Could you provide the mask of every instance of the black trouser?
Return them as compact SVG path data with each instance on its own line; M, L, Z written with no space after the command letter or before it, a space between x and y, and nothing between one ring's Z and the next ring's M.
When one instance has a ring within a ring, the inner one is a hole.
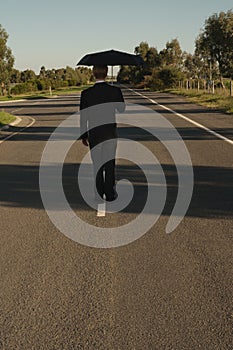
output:
M110 139L95 146L91 144L91 155L93 163L93 167L96 187L95 192L96 195L98 193L102 198L105 193L107 200L111 200L114 196L115 192L115 159L117 143L117 139Z

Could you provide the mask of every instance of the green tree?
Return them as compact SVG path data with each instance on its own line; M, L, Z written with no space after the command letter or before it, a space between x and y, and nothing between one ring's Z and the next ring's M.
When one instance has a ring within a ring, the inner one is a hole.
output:
M145 60L145 75L147 75L151 74L153 69L159 67L161 62L159 54L156 48L154 47L150 47L147 52Z
M200 56L201 54L205 60L208 59L210 63L217 62L221 76L227 76L233 77L233 13L231 9L225 13L221 11L218 15L216 13L211 16L205 21L205 25L203 30L196 40L196 50Z
M31 81L36 79L36 75L34 71L29 69L22 71L20 75L20 81L23 82Z
M55 78L57 82L58 86L59 85L61 81L65 80L66 76L65 69L63 68L58 68L60 69L56 69L55 72Z
M9 88L9 84L12 71L14 63L14 57L13 57L11 49L7 46L8 35L5 29L0 25L0 84L2 92L3 95L5 91L5 90Z
M78 78L76 73L74 69L68 66L66 68L66 80L68 81L68 85L71 86L75 86L77 83L77 78Z
M195 60L193 55L189 53L184 52L183 56L184 58L183 66L183 70L186 74L188 78L190 77L195 78L197 74L196 69L197 68L195 64Z
M147 54L149 50L149 46L148 43L143 41L143 42L140 43L139 46L135 47L135 51L134 49L135 54L140 54L144 61L146 61Z
M126 83L130 83L130 67L128 66L121 66L121 67L118 73L117 80L119 82Z
M159 70L158 74L158 78L160 82L161 81L163 85L163 88L172 88L176 87L178 81L182 79L183 77L181 71L174 67L169 67Z
M45 79L46 77L46 70L45 66L42 66L40 69L39 78L41 79Z
M176 39L174 39L169 42L166 43L166 48L161 51L160 52L160 60L162 67L170 66L172 67L179 68L182 66L183 58L183 53L180 46L179 41Z
M14 68L13 68L11 73L10 82L14 84L16 83L20 83L21 73L20 71Z

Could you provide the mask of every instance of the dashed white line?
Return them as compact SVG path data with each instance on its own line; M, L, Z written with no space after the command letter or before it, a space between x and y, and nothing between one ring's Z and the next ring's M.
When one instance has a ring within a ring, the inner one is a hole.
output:
M104 217L106 214L106 206L105 202L98 204L97 211L97 217Z
M11 111L11 113L15 113L20 111L21 110L26 108L24 107L19 107L21 108L17 108ZM40 101L35 101L37 102L30 103L29 102L27 106L30 106L28 107L33 106L37 104L39 104L42 102Z

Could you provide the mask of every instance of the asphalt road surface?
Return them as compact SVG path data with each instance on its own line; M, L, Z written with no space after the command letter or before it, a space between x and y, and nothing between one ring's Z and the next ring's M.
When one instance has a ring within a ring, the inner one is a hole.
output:
M194 174L194 187L192 199L185 217L173 233L166 234L165 229L175 203L179 184L176 165L163 143L150 134L138 128L121 125L118 130L121 137L130 137L144 145L156 155L165 174L167 185L166 204L159 219L145 235L129 244L115 248L93 248L77 243L60 232L48 217L41 199L39 185L39 171L41 156L50 135L61 122L79 110L79 95L67 96L45 100L25 101L0 105L1 109L22 117L22 123L0 134L1 138L15 134L0 144L0 230L1 234L0 255L0 350L11 350L178 350L233 350L232 331L233 319L232 296L233 279L232 275L233 159L232 154L233 146L228 140L233 140L233 117L189 103L181 97L137 90L142 96L130 90L123 89L126 101L154 110L167 118L181 135L191 156ZM147 197L147 186L145 176L136 164L122 159L117 160L117 179L125 178L133 183L135 192L132 203L118 213L106 213L105 217L98 218L95 211L84 202L77 185L77 172L83 157L88 150L77 140L68 152L63 169L63 185L66 197L76 215L89 224L101 227L116 227L132 221L140 212ZM200 124L217 134L212 133L189 121ZM225 136L225 140L219 138L218 134ZM35 119L33 126L30 116ZM164 130L164 138L169 137Z

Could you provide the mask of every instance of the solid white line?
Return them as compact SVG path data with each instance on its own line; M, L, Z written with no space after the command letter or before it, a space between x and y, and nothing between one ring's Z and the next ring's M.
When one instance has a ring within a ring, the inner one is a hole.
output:
M32 121L29 125L26 125L28 126L22 128L18 131L13 133L1 140L0 139L0 144L1 144L5 141L20 133L22 131L30 127L35 123L35 119L31 117L27 117L33 120Z
M233 140L231 140L216 132L208 128L203 125L192 120L182 114L178 113L167 107L144 95L130 88L127 88L132 91L136 94L147 99L152 103L157 105L162 108L169 111L179 117L202 129L209 133L226 142L232 145L233 145Z

